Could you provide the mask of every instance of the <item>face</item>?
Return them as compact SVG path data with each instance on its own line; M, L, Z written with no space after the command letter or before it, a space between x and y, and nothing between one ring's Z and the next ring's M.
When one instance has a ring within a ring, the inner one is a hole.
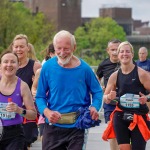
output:
M59 37L56 41L55 46L54 44L55 49L55 53L58 59L58 63L63 64L61 65L65 65L69 64L70 61L73 55L73 52L74 50L71 45L71 41L69 37Z
M109 55L111 61L114 62L118 62L118 58L117 49L120 43L109 43L107 50L107 52Z
M148 55L146 50L141 48L138 53L139 57L140 62L141 61L145 61L147 59L147 55Z
M54 57L55 55L55 51L54 53L50 52L49 54L50 58Z
M10 76L16 75L16 72L19 66L18 60L16 56L15 55L11 53L8 53L4 55L1 59L1 72L3 75Z
M25 39L18 39L13 42L13 47L12 45L13 52L15 52L18 56L19 60L20 59L26 58L29 50L29 48Z
M128 45L123 45L120 49L119 53L118 54L119 61L123 64L127 64L131 62L132 62L133 56L133 52L132 54L131 47Z

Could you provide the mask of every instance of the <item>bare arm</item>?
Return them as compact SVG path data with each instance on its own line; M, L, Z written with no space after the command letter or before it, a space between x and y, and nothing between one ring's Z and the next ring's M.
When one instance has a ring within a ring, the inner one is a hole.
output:
M34 74L36 74L36 71L40 68L42 67L40 63L35 61L33 68Z
M31 90L32 92L33 97L35 97L37 89L38 81L40 75L41 69L42 68L39 69L36 71L34 79Z
M140 82L142 83L146 90L150 91L150 73L144 70L139 67L138 66L138 71Z
M110 76L105 90L103 98L105 102L105 103L109 104L111 101L112 100L116 98L116 87L117 75L118 71L115 72Z
M25 82L21 81L21 92L24 104L26 108L26 112L27 112L25 116L24 117L30 120L32 120L36 119L37 114L34 104L32 95L30 90L28 86ZM23 109L23 108L18 107L17 113L21 114Z
M144 70L139 67L138 66L138 71L140 82L142 83L146 90L150 92L150 77L150 73ZM140 92L139 95L140 93L140 99L139 97L140 104L145 104L146 102L148 106L150 109L150 103L148 102L147 101L147 95L144 95L144 94ZM150 93L148 94L150 97Z

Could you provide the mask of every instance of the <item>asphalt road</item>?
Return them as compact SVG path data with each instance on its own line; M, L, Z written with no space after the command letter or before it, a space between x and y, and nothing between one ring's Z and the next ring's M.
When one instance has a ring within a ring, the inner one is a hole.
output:
M110 150L109 145L109 143L102 140L102 134L105 129L107 125L104 122L103 117L102 119L102 124L101 122L100 126L92 128L89 131L88 139L87 143L86 150ZM35 142L31 148L31 150L42 150L41 145L41 141L39 140ZM150 150L150 139L147 143L147 145L146 150Z

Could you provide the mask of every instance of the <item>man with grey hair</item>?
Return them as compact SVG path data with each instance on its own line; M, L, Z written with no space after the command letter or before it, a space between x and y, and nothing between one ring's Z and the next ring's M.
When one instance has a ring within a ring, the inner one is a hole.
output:
M77 128L76 124L77 125L79 120L77 112L81 108L88 108L88 111L90 111L90 116L93 121L97 121L99 117L98 112L102 104L102 99L103 93L98 81L94 73L88 64L81 59L77 58L73 53L76 48L76 43L75 38L70 32L62 30L55 35L53 41L56 56L47 61L42 68L39 79L36 98L36 102L38 109L41 114L45 116L46 124L43 133L42 150L50 150L54 149L61 150L82 150L83 145L84 141L84 135L85 129ZM92 96L92 101L91 98L91 94Z
M147 71L150 72L150 59L147 59L148 55L148 51L146 47L141 47L139 50L138 54L139 58L140 59L136 61L137 66L138 66Z
M148 57L148 51L146 47L141 47L139 50L138 54L139 58L140 59L136 61L137 66L138 66L147 71L150 72L150 59L146 58ZM150 113L150 102L147 102L147 106L149 107L149 115ZM150 91L147 91L147 95L149 92Z

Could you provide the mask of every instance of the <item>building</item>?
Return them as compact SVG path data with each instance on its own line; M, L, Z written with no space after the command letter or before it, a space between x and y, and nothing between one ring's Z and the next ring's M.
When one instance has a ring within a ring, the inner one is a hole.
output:
M48 20L51 22L53 22L55 24L56 28L57 31L62 30L67 30L71 32L72 34L75 30L75 29L81 25L81 0L25 0L24 2L25 6L29 8L34 13L32 14L36 14L38 12L43 12Z
M82 0L11 0L9 1L16 2L24 2L25 6L31 10L34 15L38 12L43 12L49 21L54 23L56 27L57 31L64 29L69 31L73 33L77 27L84 25L87 22L95 18L81 18L81 10ZM148 27L149 22L143 22L140 20L133 20L132 17L132 8L130 8L124 5L118 4L116 5L102 5L104 6L99 9L99 16L102 17L110 17L116 21L119 25L123 27L127 35L127 40L132 43L135 48L137 49L143 45L150 49L150 27Z
M127 8L124 6L118 7L120 6L110 7L105 6L99 9L99 16L102 17L109 17L113 19L121 26L122 26L127 35L131 35L132 33L133 22L132 15L132 10L131 8Z

